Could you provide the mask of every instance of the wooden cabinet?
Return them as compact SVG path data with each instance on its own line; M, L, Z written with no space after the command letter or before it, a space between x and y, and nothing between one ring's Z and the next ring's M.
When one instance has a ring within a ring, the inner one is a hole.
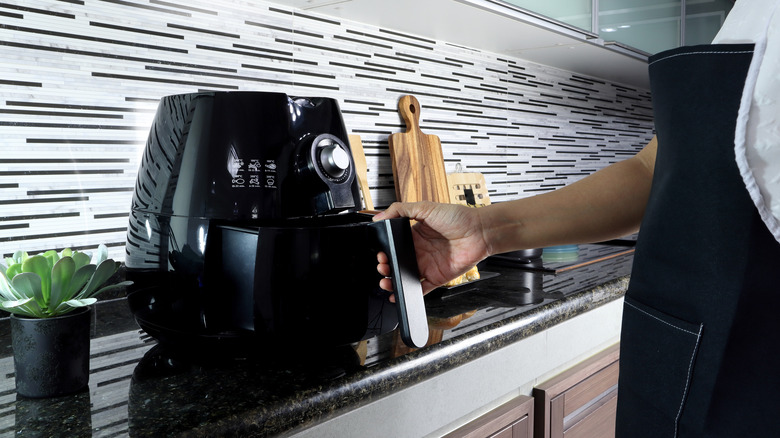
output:
M535 438L605 438L614 437L617 399L617 391L619 364L619 344L616 344L534 388L535 410Z
M527 396L519 396L445 436L444 438L529 438L533 437L534 405L534 398Z

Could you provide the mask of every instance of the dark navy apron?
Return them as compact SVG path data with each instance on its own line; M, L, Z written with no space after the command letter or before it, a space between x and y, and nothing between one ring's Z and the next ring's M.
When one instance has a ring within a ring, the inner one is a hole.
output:
M753 44L684 47L656 54L649 61L658 149L651 194L640 231L629 289L626 295L622 330L617 422L618 438L655 437L780 437L780 246L764 225L746 189L735 162L734 141L738 108L752 54Z

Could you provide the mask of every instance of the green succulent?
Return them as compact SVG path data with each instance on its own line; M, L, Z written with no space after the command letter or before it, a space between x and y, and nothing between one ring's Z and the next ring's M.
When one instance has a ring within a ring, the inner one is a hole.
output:
M133 283L126 281L100 288L119 269L120 263L108 258L107 248L100 244L93 264L91 254L64 248L59 254L54 249L38 255L29 256L25 251L18 251L10 258L5 258L6 264L0 263L0 308L14 314L37 318L45 318L57 316L70 312L76 308L91 305L97 301L95 296L108 290L126 286Z

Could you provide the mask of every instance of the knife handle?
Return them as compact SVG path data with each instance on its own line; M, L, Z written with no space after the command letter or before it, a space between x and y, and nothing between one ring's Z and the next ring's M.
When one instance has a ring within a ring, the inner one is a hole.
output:
M400 334L403 341L409 346L415 348L421 348L427 344L429 333L426 312L413 243L410 224L408 218L394 218L373 223L380 228L378 233L381 248L388 256L392 272L391 279L396 299L396 307L398 314Z

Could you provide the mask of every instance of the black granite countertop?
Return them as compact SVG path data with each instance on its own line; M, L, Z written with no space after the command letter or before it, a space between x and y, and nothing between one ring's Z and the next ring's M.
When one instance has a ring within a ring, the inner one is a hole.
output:
M412 351L401 344L394 332L343 348L316 351L310 347L291 345L288 352L269 351L257 359L225 359L212 354L184 353L166 350L138 328L123 297L104 299L95 305L89 392L59 398L40 400L26 399L15 394L14 370L8 318L0 318L0 437L41 436L283 436L299 431L451 369L621 297L627 288L633 254L622 246L583 245L578 259L571 261L566 269L538 269L540 265L519 267L489 261L480 265L483 280L455 288L436 290L425 297L431 332L431 345Z

